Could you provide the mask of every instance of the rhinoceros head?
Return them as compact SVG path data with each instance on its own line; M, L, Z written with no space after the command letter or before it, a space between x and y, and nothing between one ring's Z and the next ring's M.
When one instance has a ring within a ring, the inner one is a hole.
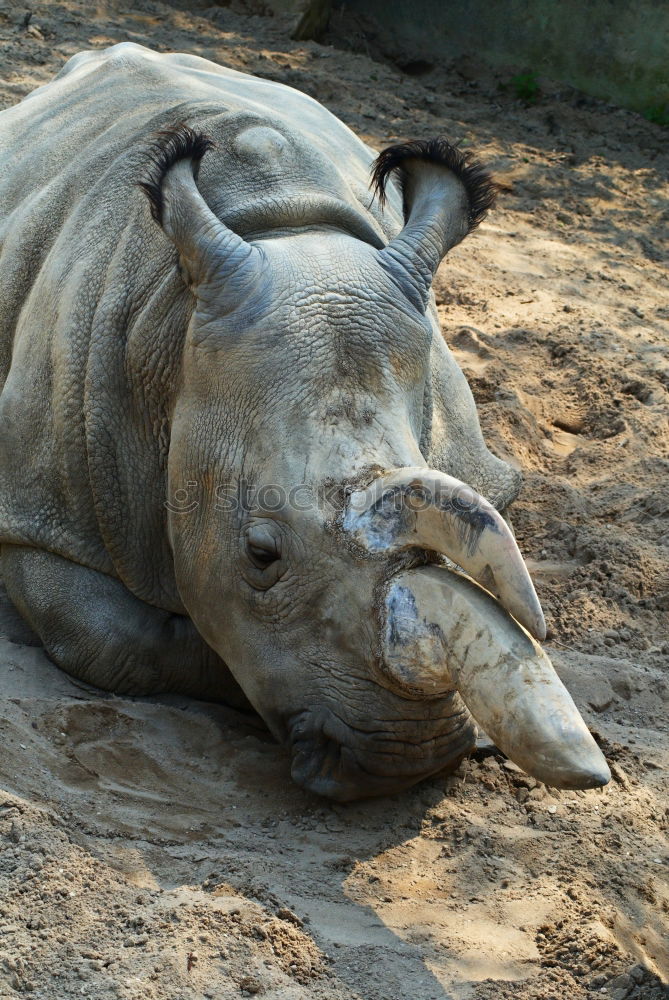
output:
M545 782L568 787L588 787L608 780L605 762L548 660L530 636L545 637L542 610L510 529L497 509L458 475L468 463L467 436L454 437L449 472L429 469L421 449L435 325L429 310L431 280L443 255L478 222L490 202L490 184L480 169L443 142L394 148L376 161L377 194L382 198L389 171L402 167L405 227L387 246L376 246L334 226L271 228L245 239L224 226L199 193L194 172L208 142L185 128L164 139L159 169L147 185L154 215L179 252L181 270L194 295L194 309L183 351L180 388L174 404L168 465L170 496L190 483L198 483L198 503L170 515L169 529L179 589L185 606L202 635L227 663L249 699L278 738L292 748L295 780L318 793L342 799L397 790L458 761L474 744L473 716L513 759ZM449 388L464 423L477 420L459 368L448 359Z

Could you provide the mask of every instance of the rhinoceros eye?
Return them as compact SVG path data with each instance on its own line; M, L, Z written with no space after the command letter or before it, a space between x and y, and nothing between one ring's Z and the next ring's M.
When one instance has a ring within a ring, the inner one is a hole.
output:
M246 552L251 562L255 568L262 571L267 569L281 558L281 534L276 534L265 525L253 525L246 530Z
M267 567L278 558L277 553L249 542L248 547L249 555L257 567L263 569Z

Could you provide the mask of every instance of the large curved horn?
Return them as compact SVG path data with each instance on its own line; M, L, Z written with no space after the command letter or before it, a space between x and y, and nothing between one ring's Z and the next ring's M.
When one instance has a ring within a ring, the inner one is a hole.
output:
M392 577L386 594L383 639L383 668L392 684L420 696L438 696L449 690L457 690L473 717L508 757L530 774L552 786L567 788L589 788L604 785L611 778L606 762L547 656L486 592L459 574L435 565L403 571Z
M214 144L209 138L181 124L174 129L158 133L152 149L145 179L139 185L148 196L153 217L176 246L193 285L205 286L214 279L224 283L225 290L233 302L238 296L242 297L260 273L262 262L261 252L225 226L213 213L197 188L196 179L202 157Z
M367 489L351 492L342 525L356 542L369 551L390 553L413 547L425 548L445 555L497 597L501 604L532 634L540 640L545 638L546 628L540 604L528 572L513 535L503 518L489 502L464 483L439 471L415 466L397 470L373 481Z
M447 252L478 225L494 202L495 188L490 176L479 162L441 138L417 141L390 147L382 152L373 165L372 186L383 205L387 180L394 171L398 172L403 195L405 227L380 253L380 260L398 279L423 310L427 305L432 280L439 264Z

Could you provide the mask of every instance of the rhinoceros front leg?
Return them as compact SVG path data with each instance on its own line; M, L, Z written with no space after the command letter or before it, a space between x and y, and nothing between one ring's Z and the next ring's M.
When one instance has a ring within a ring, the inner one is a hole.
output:
M155 608L134 597L120 581L45 551L17 546L2 546L1 567L8 594L20 613L41 639L48 654L64 671L90 684L121 694L144 695L170 692L223 701L238 707L249 708L248 702L226 666L200 636L189 618Z

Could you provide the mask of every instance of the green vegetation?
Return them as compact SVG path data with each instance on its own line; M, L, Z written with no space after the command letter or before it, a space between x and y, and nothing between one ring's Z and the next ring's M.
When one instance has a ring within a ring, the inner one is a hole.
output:
M662 126L669 127L669 104L665 103L666 104L659 104L648 107L642 112L643 116L649 121Z
M540 87L535 74L530 72L519 74L511 78L510 82L510 86L517 98L528 103L534 103L538 98L540 94Z

